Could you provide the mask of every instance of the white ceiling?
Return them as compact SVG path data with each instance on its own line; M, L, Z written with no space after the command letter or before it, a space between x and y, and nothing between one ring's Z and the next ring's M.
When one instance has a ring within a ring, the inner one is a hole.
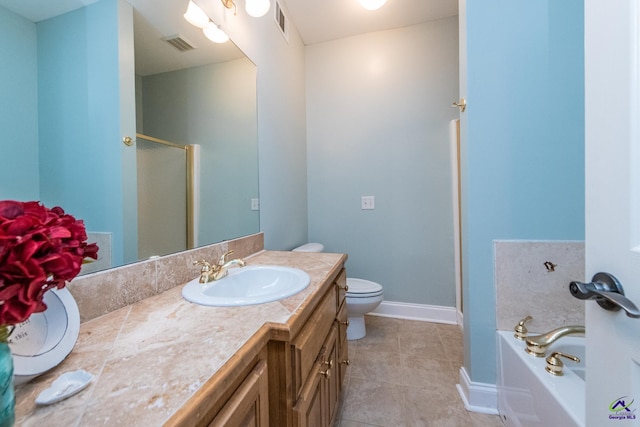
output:
M390 0L378 10L370 11L363 8L357 0L277 0L284 3L284 8L300 34L304 43L307 45L355 35L407 26L458 15L458 0Z
M206 39L201 30L188 23L183 17L189 0L127 0L134 8L134 17L136 74L144 76L212 63L228 61L245 56L233 43L216 44ZM99 1L97 0L0 0L0 5L34 22L38 22ZM178 34L197 49L181 53L162 39Z
M80 7L88 5L99 0L50 0L46 1L40 0L0 0L0 5L28 19L33 22L38 22L76 9Z
M376 11L369 11L360 6L358 0L271 0L272 5L269 15L258 19L270 19L275 8L275 1L280 2L290 23L299 31L303 42L307 45L375 31L392 29L457 15L458 11L458 0L387 0L386 4ZM127 0L135 8L136 54L136 74L146 75L214 62L236 59L242 53L231 42L220 45L212 43L204 37L201 31L187 23L183 18L188 0ZM0 0L0 5L35 22L43 20L94 3L99 0ZM198 48L183 54L166 43L161 38L178 34ZM196 0L200 5L219 0ZM242 6L243 0L235 0Z
M312 44L354 35L406 26L457 15L458 11L458 0L387 0L386 4L376 11L369 11L361 7L357 0L276 0L281 2L290 20L298 30L305 44ZM98 0L0 0L0 5L21 15L35 22L96 2ZM182 20L182 14L186 8L187 0L170 0L166 2L157 0L146 2L158 9L172 7L164 3L172 3L179 11L175 18ZM129 0L136 8L138 3L146 3L135 0ZM218 0L198 0L201 2ZM275 0L271 0L272 4L272 11ZM240 4L244 0L237 0Z

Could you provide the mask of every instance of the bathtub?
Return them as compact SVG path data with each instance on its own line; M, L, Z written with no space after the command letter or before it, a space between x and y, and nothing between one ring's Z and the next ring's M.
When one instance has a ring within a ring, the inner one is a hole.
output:
M531 356L525 352L525 342L515 339L511 331L497 331L498 368L498 410L507 427L531 427L568 426L584 427L585 421L585 357L584 337L568 336L561 338L547 349L547 356L556 350L577 356L582 360L578 364L563 357L564 369L564 376L554 376L545 371L546 359Z

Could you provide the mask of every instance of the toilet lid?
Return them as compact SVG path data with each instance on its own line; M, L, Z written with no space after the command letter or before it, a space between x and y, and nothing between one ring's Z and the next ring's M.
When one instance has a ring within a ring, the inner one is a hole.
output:
M356 294L378 294L382 292L382 286L378 283L362 279L352 278L347 278L347 283L348 289L347 294L353 295Z

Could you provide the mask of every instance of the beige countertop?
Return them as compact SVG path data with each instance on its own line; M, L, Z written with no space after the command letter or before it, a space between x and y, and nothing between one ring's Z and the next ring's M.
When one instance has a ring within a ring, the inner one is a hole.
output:
M299 268L307 272L311 279L310 285L299 293L280 301L244 307L206 307L190 303L182 298L180 286L81 324L79 338L71 354L56 368L27 383L16 388L16 425L21 426L160 426L180 408L250 340L267 341L276 328L280 335L294 334L312 310L324 290L346 259L346 255L323 253L277 252L265 251L246 258L247 264L281 265ZM83 369L96 376L88 387L74 396L50 406L37 406L34 399L62 373Z

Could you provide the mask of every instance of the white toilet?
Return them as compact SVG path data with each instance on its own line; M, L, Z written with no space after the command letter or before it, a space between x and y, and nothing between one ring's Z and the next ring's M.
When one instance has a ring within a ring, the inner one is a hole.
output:
M355 340L363 338L366 334L365 322L364 315L374 310L383 301L383 289L380 284L368 280L353 278L347 278L347 286L346 297L348 321L347 336L347 340ZM293 249L293 251L302 252L321 252L325 249L321 243L308 243Z

